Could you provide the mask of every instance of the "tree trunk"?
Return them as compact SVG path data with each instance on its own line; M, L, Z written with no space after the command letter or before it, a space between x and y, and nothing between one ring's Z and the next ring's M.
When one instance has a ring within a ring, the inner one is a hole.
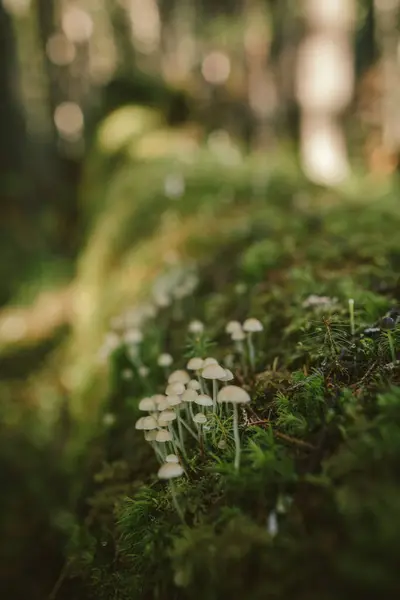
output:
M314 182L324 185L335 185L341 182L347 177L349 169L345 136L341 120L342 115L352 99L354 83L354 63L352 39L355 11L355 3L351 0L304 0L304 11L307 32L299 51L297 69L296 87L297 97L301 110L301 156L304 171Z
M24 168L24 156L26 144L26 135L23 114L19 104L17 89L17 61L15 43L11 18L5 10L3 5L0 1L0 133L0 173L2 193L6 190L13 195L12 191L22 179L21 175Z

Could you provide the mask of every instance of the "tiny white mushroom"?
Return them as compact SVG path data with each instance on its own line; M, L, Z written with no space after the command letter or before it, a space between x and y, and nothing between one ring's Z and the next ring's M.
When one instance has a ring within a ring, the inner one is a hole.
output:
M204 368L210 365L214 365L218 364L218 362L215 358L209 357L208 357L204 359L203 364L203 368Z
M144 424L145 417L141 417L136 421L135 425L135 429L138 430L143 430L145 429Z
M213 384L213 399L214 411L216 407L217 398L218 386L217 380L220 378L225 376L225 370L220 365L216 364L210 364L204 368L203 367L202 374L203 378L212 380Z
M234 379L234 375L233 374L229 369L225 368L225 377L221 377L220 380L221 381L222 381L225 383Z
M188 402L190 403L195 401L198 396L197 390L189 389L182 394L182 401L184 402Z
M194 417L193 419L196 424L202 425L206 423L207 421L207 417L202 413L197 413Z
M157 362L158 366L165 368L170 366L173 362L173 358L170 354L166 353L163 353L158 356Z
M204 362L202 358L198 357L194 357L189 360L186 366L187 369L193 371L198 371L203 368L204 364Z
M177 455L173 454L170 454L166 456L165 461L166 463L170 463L177 464L179 463L179 459Z
M189 390L193 390L197 391L201 389L200 383L196 380L195 379L191 379L187 385L187 389Z
M218 394L218 402L223 403L233 403L233 430L236 448L234 465L236 470L239 470L240 462L240 452L241 454L240 440L238 422L238 404L247 404L251 399L248 393L243 389L237 386L229 385L222 388Z
M177 395L169 395L167 398L167 402L169 406L173 407L174 406L178 406L182 403L182 399L181 396Z
M233 334L235 331L243 329L242 328L241 323L238 321L229 321L227 324L225 329L226 333L231 334Z
M163 429L158 431L157 431L156 435L155 440L160 443L164 443L172 441L172 434L168 431Z
M143 429L145 430L149 430L156 429L158 426L157 420L152 416L146 416L148 417L144 417L143 425Z
M170 375L168 379L168 384L176 383L176 382L184 384L184 385L190 381L190 377L188 373L184 370L177 370L170 374Z
M159 416L159 420L161 420L168 423L176 419L177 417L176 413L172 410L167 410L169 409L162 411Z
M195 400L194 401L197 405L205 407L213 406L213 401L211 397L207 395L203 394L199 394Z
M156 441L156 439L158 432L157 430L150 430L144 432L144 436L145 440L149 442Z
M165 392L167 396L176 395L180 395L184 393L185 389L185 387L183 383L177 382L173 382L175 383L170 383L166 388Z
M177 499L175 488L172 482L173 479L179 477L183 475L184 471L183 467L179 463L171 462L167 462L162 465L158 471L158 478L164 480L169 480L171 495L175 508L182 522L184 523L184 516Z
M138 408L142 411L146 411L151 412L157 410L157 407L155 402L153 398L144 398L139 402Z
M201 334L204 330L204 324L200 321L198 320L194 320L190 322L188 328L189 332L195 334Z
M257 319L253 318L247 318L243 324L243 329L247 334L247 339L249 354L249 360L251 368L254 370L255 366L255 352L254 345L252 339L252 334L263 331L263 326L261 322Z

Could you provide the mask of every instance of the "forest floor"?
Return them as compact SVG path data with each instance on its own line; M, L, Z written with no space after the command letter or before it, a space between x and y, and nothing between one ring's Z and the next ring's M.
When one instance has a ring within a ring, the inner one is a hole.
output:
M260 167L244 160L230 165L219 163L214 156L201 155L197 161L150 160L139 167L132 159L117 162L111 179L93 183L100 205L77 269L69 330L60 330L47 345L37 344L34 367L29 370L16 352L12 363L18 366L2 379L1 459L5 485L10 491L1 506L2 536L13 537L1 565L10 596L35 598L202 600L233 598L319 600L397 598L400 591L396 565L400 549L400 528L398 464L400 456L400 278L400 210L396 184L381 187L367 180L346 190L330 192L312 186L293 170ZM185 472L172 483L158 480L158 454L135 425L141 415L139 400L165 392L169 370L183 370L192 356L212 357L234 374L230 383L243 389L252 400L238 409L238 435L232 406L204 408L207 424L196 426L189 410L172 409L174 442L167 442L168 452L175 451ZM259 320L263 329L248 339L233 341L225 329L230 321L242 322L251 317ZM158 357L168 352L173 365L161 368ZM183 442L179 435L179 416L183 422ZM242 449L238 468L238 438Z

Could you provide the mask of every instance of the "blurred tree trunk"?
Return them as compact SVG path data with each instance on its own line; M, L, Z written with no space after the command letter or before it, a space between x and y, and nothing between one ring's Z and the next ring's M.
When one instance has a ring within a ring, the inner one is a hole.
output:
M42 52L46 77L48 105L49 120L51 125L51 134L52 138L50 142L54 150L57 148L58 133L54 121L55 110L62 100L62 96L59 81L59 73L58 68L50 59L47 52L47 44L55 29L55 5L54 0L36 0L36 13L39 35L39 40ZM53 157L53 163L55 154L51 153Z
M349 169L345 136L341 119L352 98L354 85L354 62L352 33L355 19L355 0L304 0L303 6L306 23L306 35L300 47L297 65L296 90L301 112L301 156L303 167L306 173L314 182L325 185L335 185L344 180L348 173Z
M18 182L23 181L24 157L26 145L26 135L23 114L19 104L17 89L18 74L16 50L11 18L4 8L0 1L0 133L0 171L2 198L4 190L13 197L13 190L17 191Z
M299 122L298 107L295 98L295 80L296 58L301 33L297 15L291 0L268 0L271 13L272 31L273 36L271 45L270 60L275 75L277 102L276 126L279 133L289 134L291 138L298 140L298 128Z
M383 145L387 151L395 155L400 156L400 74L399 45L400 40L398 30L400 6L400 0L375 0L376 30L376 38L380 47L383 84L383 90L381 112Z
M119 71L125 74L133 74L135 63L135 51L132 39L132 31L128 9L128 3L123 1L119 2L115 0L107 0L107 8L114 35L114 41L117 52L117 62Z

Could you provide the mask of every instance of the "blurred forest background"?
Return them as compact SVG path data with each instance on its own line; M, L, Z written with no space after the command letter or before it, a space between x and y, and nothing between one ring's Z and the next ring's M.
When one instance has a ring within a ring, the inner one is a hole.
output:
M130 165L132 179L139 177L142 161L169 155L171 146L178 147L181 156L190 155L194 146L215 154L232 170L246 157L255 157L262 170L279 163L300 169L315 186L338 187L361 176L375 182L395 178L400 165L400 0L0 0L0 293L1 464L2 491L14 481L16 491L2 501L4 516L12 504L15 520L7 516L6 531L18 535L9 561L0 566L9 578L23 568L43 570L46 590L62 564L50 538L43 553L32 559L31 547L20 554L21 538L38 536L47 515L33 518L34 507L23 500L27 491L40 504L41 494L59 475L46 466L47 483L29 482L25 472L40 472L47 452L33 416L38 403L50 413L54 406L64 408L71 380L54 375L60 356L54 353L68 333L82 299L75 294L82 254L91 253L93 223L104 208L100 192L119 165ZM53 359L39 383L30 379L52 352ZM61 449L66 424L58 420L57 438ZM50 556L57 563L53 570L43 568ZM104 255L93 253L92 264L101 263ZM54 494L62 496L65 488L54 485ZM40 597L41 592L30 588L30 598ZM180 183L172 178L170 187Z

